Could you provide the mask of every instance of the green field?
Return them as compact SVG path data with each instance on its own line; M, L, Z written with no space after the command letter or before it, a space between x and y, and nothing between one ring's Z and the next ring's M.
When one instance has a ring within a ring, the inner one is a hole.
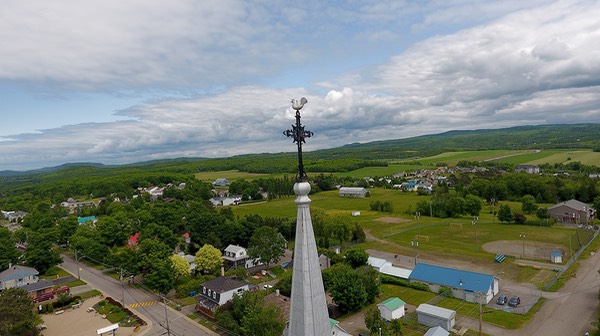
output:
M226 171L221 171L199 172L194 175L198 179L203 181L207 181L211 182L219 178L224 178L228 179L232 181L239 178L252 179L263 177L268 177L272 175L266 174L257 174L251 173L241 172L237 170L230 170Z

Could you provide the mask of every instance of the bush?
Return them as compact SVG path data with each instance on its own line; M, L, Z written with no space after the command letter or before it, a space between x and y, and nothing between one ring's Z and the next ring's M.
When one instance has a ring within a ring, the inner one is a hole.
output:
M430 291L428 286L424 284L420 283L412 283L407 280L397 278L392 276L381 274L380 275L381 283L386 284L391 284L410 288L423 291Z

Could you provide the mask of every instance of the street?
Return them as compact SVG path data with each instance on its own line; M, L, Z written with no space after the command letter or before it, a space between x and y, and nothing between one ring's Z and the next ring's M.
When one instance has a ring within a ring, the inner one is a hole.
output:
M136 288L127 285L121 286L120 282L98 270L79 262L80 269L79 273L82 280L86 282L92 287L102 292L105 296L109 296L118 301L124 300L123 306L135 312L148 323L148 327L140 335L152 336L165 335L181 336L190 335L219 335L189 318L183 314L163 304L158 296ZM77 278L77 265L75 260L69 256L62 254L64 261L60 266L72 274ZM149 303L156 300L156 304L140 305L134 308L130 307L131 304ZM168 317L165 321L165 313Z

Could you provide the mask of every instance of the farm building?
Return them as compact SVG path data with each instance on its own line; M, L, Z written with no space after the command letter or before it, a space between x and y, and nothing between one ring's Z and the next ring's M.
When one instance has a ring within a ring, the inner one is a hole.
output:
M351 197L362 198L366 197L367 193L367 189L362 187L341 187L339 190L339 196L342 197Z
M570 224L585 224L593 222L595 218L595 210L587 204L573 199L568 201L562 202L548 208L548 212L551 217L556 219L558 222Z
M400 299L401 298L396 297L392 297L378 304L377 305L381 315L386 321L391 321L391 320L400 318L404 316L405 308L405 302Z
M427 326L432 327L439 326L443 328L447 331L451 330L455 323L456 311L443 308L427 304L420 304L416 310L418 319L418 323Z
M540 172L540 170L538 166L532 165L517 165L514 169L516 173L523 172L530 174L539 174Z
M405 279L409 279L411 274L411 270L398 267L392 265L392 263L384 259L373 257L369 257L367 263L381 273L399 278Z
M422 263L418 263L415 267L410 275L409 280L412 282L422 283L429 286L430 290L437 293L442 288L447 288L451 290L453 297L471 302L487 304L499 291L499 282L498 278L492 275L449 268Z

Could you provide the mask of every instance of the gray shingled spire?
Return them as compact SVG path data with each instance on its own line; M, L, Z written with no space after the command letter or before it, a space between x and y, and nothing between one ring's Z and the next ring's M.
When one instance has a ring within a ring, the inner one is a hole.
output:
M292 107L296 112L296 124L292 125L292 129L284 132L286 136L293 138L298 147L298 154L299 168L297 180L294 186L294 191L297 196L295 202L298 206L294 254L292 284L290 318L287 335L292 336L330 336L331 332L326 300L310 212L309 205L311 201L308 195L311 189L310 185L306 180L302 159L302 145L306 138L311 137L313 133L304 129L300 122L300 111L307 102L306 98L302 98L300 101L292 100Z
M311 189L309 182L297 182L294 186L294 191L297 197L295 202L298 206L293 267L290 320L288 330L288 336L320 336L331 335L327 306L316 244L309 207L311 201L308 195Z

